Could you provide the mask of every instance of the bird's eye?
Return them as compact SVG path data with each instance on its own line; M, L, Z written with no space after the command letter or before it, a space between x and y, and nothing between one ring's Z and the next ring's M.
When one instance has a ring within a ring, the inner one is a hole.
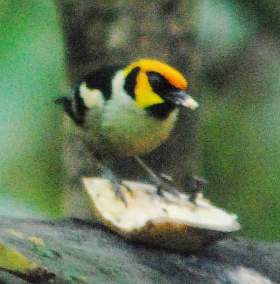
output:
M162 75L156 72L147 72L148 79L150 84L151 85L154 92L158 94L162 94L172 90L177 89L169 83Z

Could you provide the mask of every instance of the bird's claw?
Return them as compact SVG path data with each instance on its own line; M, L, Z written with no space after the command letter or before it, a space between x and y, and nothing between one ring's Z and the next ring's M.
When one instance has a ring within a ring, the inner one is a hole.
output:
M174 180L169 176L164 174L160 174L158 178L158 184L157 182L156 187L157 189L156 194L160 196L164 196L164 192L166 192L170 193L175 196L180 196L180 192L176 187ZM196 176L192 176L192 177L189 183L189 187L190 191L189 196L189 201L195 204L196 202L197 197L200 192L202 192L204 186L208 183L207 180L202 177Z
M127 206L127 201L123 192L122 184L120 183L115 183L114 186L114 190L116 198L119 199Z
M177 189L173 179L172 177L165 174L160 174L159 178L158 176L158 181L156 185L156 194L160 196L164 196L164 192L168 192L176 196L178 196L180 193Z
M166 182L173 185L175 184L174 181L174 180L171 176L164 173L160 173L160 178Z
M130 187L126 184L121 181L119 182L114 182L114 190L116 198L120 199L125 205L126 207L128 204L127 199L123 191L124 189L128 191L130 193L132 193L132 191Z
M198 194L202 192L203 187L208 183L208 181L202 177L197 176L193 176L190 183L190 190L189 201L193 203L196 203L196 201Z
M130 185L128 185L122 181L120 182L122 183L120 183L122 187L124 187L131 195L133 192L133 190L128 186Z

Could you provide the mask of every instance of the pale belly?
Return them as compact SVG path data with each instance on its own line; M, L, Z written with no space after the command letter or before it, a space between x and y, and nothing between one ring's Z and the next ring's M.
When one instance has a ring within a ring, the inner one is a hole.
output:
M102 134L104 141L114 153L115 156L126 157L144 154L153 150L159 146L169 137L170 133L174 126L177 116L177 110L170 114L166 120L161 120L147 115L143 110L139 111L131 110L132 111L125 110L127 111L113 112L106 112L102 120L102 124L100 130Z

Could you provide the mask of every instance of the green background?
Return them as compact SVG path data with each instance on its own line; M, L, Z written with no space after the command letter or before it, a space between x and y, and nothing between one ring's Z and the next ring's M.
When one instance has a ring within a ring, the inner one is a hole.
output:
M203 84L201 88L200 128L199 133L203 157L204 174L209 181L206 195L217 204L238 214L243 227L241 234L257 239L280 240L279 218L280 214L280 95L280 37L279 32L280 4L276 1L271 0L252 4L240 1L198 1L195 8L196 18L195 26L198 46L201 50L203 70L198 76ZM61 179L61 156L62 138L61 115L53 103L54 99L67 91L63 41L57 10L53 2L49 0L0 0L0 203L0 215L44 217L60 217L62 211L60 207L62 190Z
M58 18L55 7L52 1L8 1L2 0L0 4L0 104L1 108L0 115L0 187L1 193L0 198L0 213L5 214L22 216L31 212L38 217L45 214L53 216L60 214L59 201L61 189L59 178L61 165L60 158L60 148L61 136L59 115L53 103L54 99L60 95L63 88L64 69L62 36L58 24Z

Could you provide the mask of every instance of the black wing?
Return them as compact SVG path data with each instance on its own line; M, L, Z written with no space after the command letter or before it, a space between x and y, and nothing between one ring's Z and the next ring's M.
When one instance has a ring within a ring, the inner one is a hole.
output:
M96 89L100 90L103 95L105 100L109 100L111 98L112 90L112 79L117 71L122 68L119 66L108 66L91 72L82 78L75 87L72 92L70 97L62 97L55 100L55 103L63 106L64 110L69 117L79 126L83 126L85 119L86 113L88 109L84 103L84 102L80 95L80 85L85 82L87 87L90 89Z
M71 96L67 97L62 97L55 100L55 104L62 105L65 112L78 126L83 126L87 109L87 108L84 103L82 98L80 97L79 92L79 85L80 87L79 83L73 90Z

